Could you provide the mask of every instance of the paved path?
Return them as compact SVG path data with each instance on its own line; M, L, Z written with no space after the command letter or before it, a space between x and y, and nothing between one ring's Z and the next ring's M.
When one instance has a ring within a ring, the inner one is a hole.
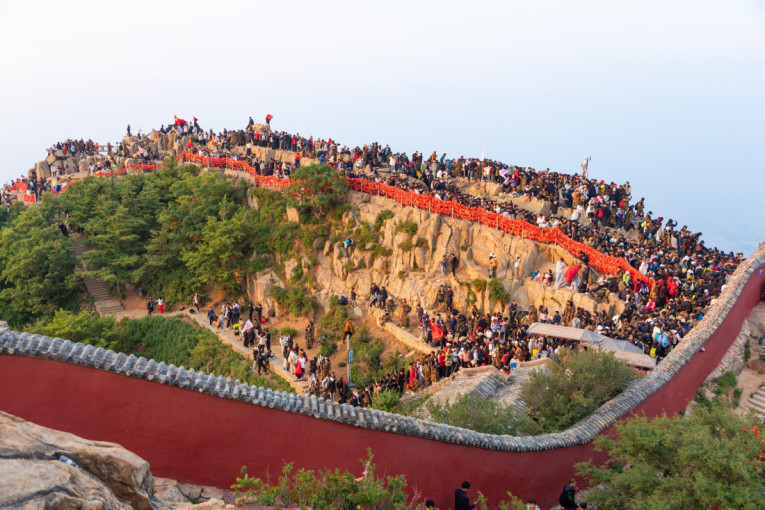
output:
M104 316L119 312L124 311L124 307L120 301L112 295L108 284L97 277L87 276L83 279L88 293L93 297L95 307L100 316ZM87 250L81 239L77 236L71 236L71 243L68 249L75 254L78 262L78 267L85 268L82 256Z
M223 330L215 326L210 326L207 317L204 313L190 314L187 309L183 310L169 311L160 315L165 317L180 316L184 316L190 318L201 327L205 328L215 333L220 340L234 349L248 359L253 359L252 354L252 350L244 347L242 338L237 339L231 328ZM295 392L305 395L308 391L308 385L307 378L298 381L293 373L288 372L283 369L283 363L284 361L278 341L278 335L275 339L272 334L272 351L274 356L270 361L270 368L271 372L287 381ZM119 319L126 318L138 319L146 316L146 310L125 310L124 312L115 314L115 318Z

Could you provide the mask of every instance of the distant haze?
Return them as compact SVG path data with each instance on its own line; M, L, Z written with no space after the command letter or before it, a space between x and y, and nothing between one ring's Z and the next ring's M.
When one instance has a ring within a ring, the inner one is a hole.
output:
M196 115L204 129L243 128L250 114L258 122L268 113L274 114L273 128L319 137L331 137L351 147L377 141L398 151L480 156L538 169L577 172L583 156L592 156L590 176L609 181L632 183L634 200L645 197L648 210L702 232L707 245L750 254L765 235L765 5L762 1L584 2L158 2L0 2L0 184L20 176L45 156L45 148L68 137L117 142L128 124L145 132L171 122L174 114L189 119Z

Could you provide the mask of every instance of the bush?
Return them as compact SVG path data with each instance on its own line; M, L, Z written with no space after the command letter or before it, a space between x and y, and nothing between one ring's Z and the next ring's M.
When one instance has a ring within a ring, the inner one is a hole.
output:
M399 404L400 397L397 391L390 390L386 390L372 397L372 408L388 412L395 412Z
M380 212L377 216L374 223L374 230L379 231L388 219L394 218L394 213L387 209Z
M287 382L275 376L270 379L259 376L251 370L252 362L227 345L221 342L215 334L207 329L196 327L178 317L146 316L140 319L124 319L118 323L111 317L100 317L87 312L73 313L59 310L51 321L38 321L26 331L67 339L147 358L220 376L230 377L246 384L253 384L282 391L293 391Z
M250 477L245 466L241 470L241 477L236 477L236 483L230 487L238 493L237 504L256 503L262 505L272 505L303 508L349 510L361 509L380 510L402 510L415 507L416 501L407 504L408 497L404 491L407 485L404 475L390 476L384 479L376 477L371 448L366 459L359 459L367 475L357 482L355 475L347 471L343 472L338 469L318 471L301 469L293 474L293 464L286 464L276 486L271 486L259 479Z
M427 239L420 237L421 238L417 238L417 239L414 246L418 248L427 248L429 247L429 243Z
M485 291L487 287L487 281L479 278L480 279L475 279L472 284L475 291L480 293L481 292Z
M461 396L452 403L448 401L444 403L429 402L426 406L433 420L437 422L491 434L536 434L542 430L528 417L511 406L505 406L493 400L488 400L480 395L469 393Z
M398 248L405 252L411 251L413 244L411 239L407 239L400 243L399 242Z
M504 288L501 282L495 278L488 281L489 296L494 302L498 302L503 304L508 302L510 298L509 294Z
M328 357L332 355L337 349L337 343L331 340L327 340L321 341L320 339L320 354L323 356Z
M598 351L569 351L563 350L560 354L561 363L553 363L549 374L542 371L533 371L523 386L522 395L528 407L529 416L536 420L544 432L556 432L564 430L589 414L624 389L634 378L634 371L611 353Z
M394 232L397 233L404 232L412 235L416 234L418 230L418 226L416 222L412 221L403 221L398 223L396 227Z
M269 290L269 296L273 297L280 305L287 307L288 311L294 316L309 316L314 312L315 306L315 302L310 291L303 283L293 285L286 289L274 285Z

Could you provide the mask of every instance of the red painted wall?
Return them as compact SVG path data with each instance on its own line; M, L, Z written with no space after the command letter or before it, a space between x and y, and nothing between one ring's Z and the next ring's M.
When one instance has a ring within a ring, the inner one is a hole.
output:
M363 471L359 459L365 457L367 447L372 447L379 474L405 474L411 485L444 509L452 506L454 489L465 479L496 503L509 490L522 498L535 497L544 506L553 506L563 485L572 476L574 464L594 456L592 444L539 452L499 452L364 429L221 398L81 366L54 361L5 355L0 357L0 409L36 423L91 439L117 442L150 461L153 474L182 481L228 488L243 465L247 465L251 475L275 482L284 463L294 461L296 466L315 469L341 467L356 473ZM706 352L696 355L671 382L637 408L635 412L655 416L665 411L671 415L684 408L705 376L714 369L739 332L742 322L759 300L765 277L755 273L722 325L707 343ZM603 460L602 454L596 452L596 460Z

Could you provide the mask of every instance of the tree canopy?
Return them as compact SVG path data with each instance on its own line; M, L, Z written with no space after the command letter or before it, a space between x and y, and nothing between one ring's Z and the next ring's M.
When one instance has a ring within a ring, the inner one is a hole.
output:
M641 416L617 425L617 438L600 435L595 441L597 449L608 453L610 460L599 467L590 462L578 465L579 472L590 479L592 488L586 499L608 508L631 510L663 508L706 509L761 509L765 500L765 445L756 424L758 420L754 415L739 416L728 406L718 403L710 408L699 405L694 407L689 417L662 417L651 420Z
M293 182L286 190L298 205L306 212L311 212L322 215L341 204L348 190L348 182L342 173L327 165L314 165L299 167L291 176Z

